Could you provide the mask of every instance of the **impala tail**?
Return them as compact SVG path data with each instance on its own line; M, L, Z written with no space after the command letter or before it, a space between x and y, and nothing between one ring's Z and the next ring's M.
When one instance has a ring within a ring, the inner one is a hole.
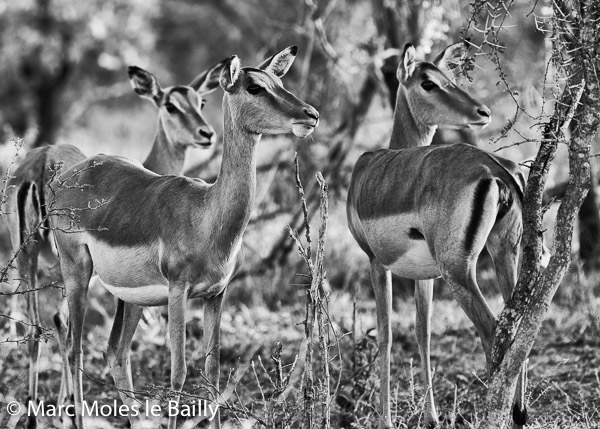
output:
M20 234L19 241L19 246L21 246L27 241L37 241L48 239L49 230L47 227L46 210L45 205L41 204L43 197L38 191L38 186L33 182L25 182L19 188L17 192L17 214L19 221L19 230Z

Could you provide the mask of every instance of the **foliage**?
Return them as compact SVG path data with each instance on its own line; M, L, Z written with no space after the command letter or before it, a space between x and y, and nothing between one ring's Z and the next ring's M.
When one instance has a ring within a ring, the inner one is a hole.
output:
M154 39L150 19L157 11L156 2L115 0L109 3L99 0L80 2L65 0L25 0L17 2L6 1L0 4L0 72L3 77L0 87L0 122L11 127L17 135L25 136L37 129L36 142L53 144L65 116L63 106L73 106L77 101L98 94L89 88L114 82L115 74L122 81L125 65L144 62L154 47Z

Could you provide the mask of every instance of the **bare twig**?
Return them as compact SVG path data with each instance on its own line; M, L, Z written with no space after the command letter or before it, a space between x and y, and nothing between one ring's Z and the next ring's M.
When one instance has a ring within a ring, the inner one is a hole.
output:
M15 148L15 153L9 164L5 173L1 180L2 184L0 194L0 215L6 214L6 206L7 192L10 180L12 178L11 173L11 169L17 164L17 160L20 155L20 152L24 145L23 139L19 138L13 138L12 141Z
M306 349L303 356L304 372L304 405L303 424L304 428L312 428L316 420L315 411L315 405L317 397L319 398L321 413L319 426L324 429L330 428L330 410L331 406L329 360L329 331L330 321L327 315L327 298L323 289L323 283L326 277L324 266L324 254L326 239L328 212L328 186L320 172L316 177L320 187L320 224L316 255L314 262L311 258L310 247L311 241L308 214L306 206L304 190L299 177L299 165L296 157L295 166L296 184L300 194L306 234L306 246L302 243L297 232L288 225L290 235L295 242L301 255L305 261L309 272L310 282L310 287L306 289L307 300L306 305L305 335ZM314 350L313 339L315 321L317 325L317 329L319 349L321 353L321 383L316 388L314 382L313 357Z

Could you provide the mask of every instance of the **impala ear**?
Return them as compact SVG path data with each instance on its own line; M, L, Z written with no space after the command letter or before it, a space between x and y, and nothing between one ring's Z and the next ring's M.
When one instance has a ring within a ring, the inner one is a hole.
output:
M258 67L259 69L271 72L272 73L279 77L283 76L287 73L294 61L298 50L297 46L291 46L286 48L268 59L262 62Z
M223 89L227 92L231 92L239 77L241 67L239 59L237 56L233 55L226 62L222 70L220 78L220 84Z
M189 85L201 95L207 94L212 92L219 87L219 82L222 71L228 60L229 59L225 59L220 62L211 68L203 72L196 77Z
M403 59L399 66L397 70L397 77L400 82L406 81L411 77L414 72L416 63L416 53L415 49L413 45L409 43L405 45L403 56Z
M460 66L467 53L467 47L465 43L461 42L449 46L436 57L433 62L438 68L450 78L454 80L454 70L459 66Z
M128 74L131 85L135 92L142 97L147 98L154 102L159 107L164 94L161 87L156 78L153 74L136 66L128 66Z

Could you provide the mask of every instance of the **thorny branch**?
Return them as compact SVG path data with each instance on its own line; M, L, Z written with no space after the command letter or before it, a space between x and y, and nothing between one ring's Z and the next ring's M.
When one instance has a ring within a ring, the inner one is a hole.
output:
M514 103L515 109L514 113L497 137L491 138L491 144L495 144L507 136L509 132L513 130L519 118L524 115L531 119L536 120L540 118L534 116L522 105L517 92L509 81L509 76L503 61L506 44L502 40L500 33L508 28L506 20L511 17L511 8L517 3L513 0L501 0L493 1L477 0L471 3L472 12L465 28L461 31L462 37L475 51L474 56L482 56L490 61L494 66L498 74L499 80L498 85L502 85ZM463 68L463 72L468 79L472 80L468 73L471 68ZM540 31L547 31L541 24ZM468 59L473 62L473 59Z
M33 324L26 321L14 318L8 315L0 314L1 318L7 319L28 327L35 328L35 332L28 334L24 337L19 339L12 339L8 338L0 342L3 343L9 343L24 344L30 341L41 341L46 342L50 339L54 337L54 330L45 327L40 324Z
M70 218L70 226L66 229L62 228L57 230L66 233L79 233L88 230L77 228L78 218L76 213L82 211L97 209L107 204L106 200L96 200L94 206L90 201L87 207L74 207L60 208L56 207L56 192L60 189L85 189L91 185L88 185L76 183L72 185L67 185L67 181L76 177L86 170L95 167L102 163L95 163L90 166L80 170L76 170L69 176L61 180L58 177L64 164L61 161L54 166L49 167L51 173L48 188L52 195L50 201L46 206L46 212L29 231L21 231L25 235L19 248L14 251L11 257L6 264L0 271L0 283L8 282L8 271L15 268L14 264L20 253L32 242L39 239L38 235L40 231L47 229L49 219L54 216L64 216ZM97 231L103 231L107 229L102 227L92 230Z
M15 166L21 150L24 144L23 140L19 138L16 138L12 140L15 147L15 153L13 157L9 163L7 170L2 178L2 187L0 195L0 216L7 213L6 208L7 193L10 179L12 178L11 173L11 169Z
M53 216L62 216L70 218L70 226L66 228L54 228L65 233L78 233L86 230L77 228L78 217L77 213L86 210L94 210L106 204L107 200L96 200L94 204L90 202L87 207L77 208L56 208L56 192L61 189L83 189L89 186L77 183L73 184L67 184L68 180L75 178L87 169L95 167L101 163L96 163L84 169L76 170L66 178L58 179L64 163L60 162L55 165L48 167L50 172L48 188L52 196L47 204L45 213L27 230L20 231L21 243L18 248L13 250L8 261L0 270L0 283L7 283L9 279L9 271L17 269L15 263L20 254L31 244L41 239L40 231L49 229L49 219ZM2 342L11 342L22 343L26 341L44 341L53 336L52 330L39 324L33 324L4 315L0 316L26 326L36 328L36 333L17 340L8 339ZM12 278L19 281L19 285L16 289L9 292L0 292L0 296L11 296L35 293L43 289L52 288L64 290L64 287L60 286L55 282L35 288L22 288L23 283L28 284L27 279ZM2 207L6 204L8 188L12 177L9 173L11 167L16 161L19 149L23 146L22 140L18 138L15 142L17 151L3 180L4 184L1 197ZM94 230L101 231L107 228L99 228ZM7 208L11 210L15 208Z

